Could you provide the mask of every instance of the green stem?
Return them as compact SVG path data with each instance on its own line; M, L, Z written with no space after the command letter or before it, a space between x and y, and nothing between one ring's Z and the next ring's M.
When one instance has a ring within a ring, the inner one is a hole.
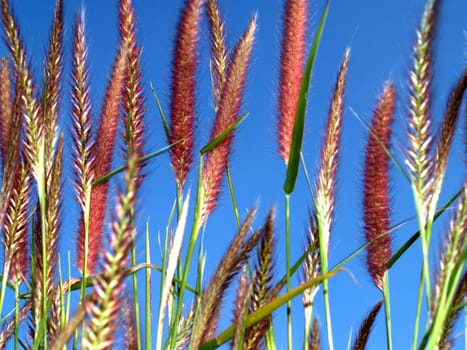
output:
M141 350L141 327L140 312L139 305L138 286L137 273L132 273L133 291L134 309L135 315L135 319L136 333L138 350ZM135 242L133 242L131 250L132 266L136 266L137 262L136 259L136 255ZM132 217L133 220L133 214Z
M290 195L286 193L285 198L285 223L286 227L285 232L286 268L286 282L287 292L289 292L291 288L290 279ZM287 329L288 349L291 350L292 348L292 331L291 308L291 303L290 300L287 304Z
M151 308L151 269L146 267L145 272L145 307L146 305L145 314L145 320L146 336L145 349L152 349L152 340L151 336L152 332L151 327L152 329ZM146 263L149 264L151 263L150 247L149 232L148 223L146 226Z
M17 281L15 283L15 317L14 336L14 340L15 338L14 345L14 350L18 350L18 343L19 345L18 338L19 316L19 297L18 299L19 291L19 285Z
M386 330L387 342L388 350L392 350L392 338L391 323L390 302L389 280L388 274L387 270L384 275L383 295L384 299L385 316L386 324Z
M334 350L333 342L332 327L330 307L329 298L329 291L328 280L324 279L322 282L323 290L323 296L325 307L326 324L327 330L327 335L329 347L329 350ZM328 262L327 253L328 247L323 243L328 241L323 236L321 224L321 220L318 219L318 229L320 252L320 256L321 268L322 274L328 274Z
M39 320L36 320L36 326L38 321L44 317L47 313L47 273L48 269L47 252L47 229L46 222L47 218L46 211L46 191L45 176L44 151L42 151L40 155L42 162L39 163L40 168L40 172L38 182L39 201L41 220L41 250L42 254L41 258L42 262L42 275L41 288L42 298L41 302L42 310L42 314ZM47 348L47 332L43 332L43 346Z
M423 267L422 265L422 270L420 278L418 294L417 303L416 315L414 333L412 348L412 350L415 350L417 347L418 338L420 321L421 310L423 294L424 286L424 278Z
M2 284L0 294L0 317L2 317L3 311L3 306L6 289L7 284L8 282L8 278L10 266L10 259L7 260L9 261L5 263L3 267Z
M203 158L200 157L199 171L198 176L198 184L193 222L190 238L187 250L185 263L183 264L182 277L178 294L178 299L176 309L175 316L171 325L171 329L176 329L181 317L183 306L183 299L186 288L190 268L201 225L201 213L203 205L202 173L203 165ZM176 340L176 332L170 332L173 333L169 342L170 346L170 349L174 349ZM180 209L179 213L181 213Z
M229 165L228 164L226 170L226 174L232 205L237 226L238 230L241 226L237 204L235 194L233 187L233 183L231 175L231 173Z

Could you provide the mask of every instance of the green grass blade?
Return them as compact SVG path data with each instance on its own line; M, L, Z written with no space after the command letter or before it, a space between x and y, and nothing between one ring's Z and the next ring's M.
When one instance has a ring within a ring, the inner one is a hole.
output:
M163 110L159 99L155 89L151 83L150 85L152 93L158 109L161 119L166 137L168 143L170 143L170 130L167 121L167 119Z
M160 149L151 153L146 155L138 160L139 163L143 163L153 158L163 154L170 150L172 147L182 141L178 141L174 143ZM95 186L110 179L112 177L124 171L126 166L122 166L112 171L96 180L92 183L92 186Z
M418 231L412 235L403 245L390 259L387 264L387 268L390 269L395 263L410 247L414 242L416 242L420 235L420 231ZM462 190L459 190L456 194L449 199L444 206L437 211L434 217L433 221L436 221L444 212L460 195Z
M291 194L294 190L298 173L303 136L304 130L305 118L307 107L307 99L314 63L319 46L329 10L330 1L328 0L323 11L311 49L307 61L301 84L300 92L294 124L293 135L287 169L286 179L284 185L284 192L287 194Z
M200 152L201 156L210 151L216 147L228 136L247 118L248 114L249 113L245 113L233 123L228 127L220 134L211 141L208 144L201 148Z
M342 270L335 270L322 275L317 278L304 283L284 294L276 298L267 304L248 315L245 321L245 327L248 328L262 320L280 307L284 305L289 301L301 294L303 291L328 279ZM215 349L232 339L235 333L236 324L233 324L226 329L216 338L203 344L199 348L199 350L210 350Z

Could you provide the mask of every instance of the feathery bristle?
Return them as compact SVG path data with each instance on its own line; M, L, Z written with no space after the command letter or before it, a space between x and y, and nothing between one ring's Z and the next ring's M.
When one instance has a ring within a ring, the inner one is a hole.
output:
M265 227L265 232L259 243L259 248L257 254L257 262L253 277L253 290L251 295L250 312L254 312L265 305L277 296L277 291L271 284L273 278L274 238L274 211L270 210ZM272 319L270 316L265 318L251 327L246 332L244 348L249 349L264 348L264 336L271 323Z
M236 324L236 328L234 337L231 345L231 349L246 348L241 346L245 337L245 320L248 313L248 307L250 302L252 289L252 284L249 280L245 268L243 268L239 280L238 285L236 289L236 296L234 306L232 323Z
M367 267L375 285L382 291L387 262L391 255L390 218L389 175L389 160L388 150L390 146L391 126L394 118L395 100L395 90L393 84L387 84L384 88L382 95L379 99L377 108L375 109L371 123L365 154L364 179L364 196L363 201L365 232L365 240L370 243L367 248Z
M11 88L11 71L9 65L9 60L3 57L0 61L0 138L2 165L2 169L6 169L6 164L8 160L9 149L11 142L11 133L13 114L13 100Z
M31 165L31 170L37 180L41 171L40 166L40 151L43 140L42 130L43 128L33 81L27 62L26 53L21 38L18 26L12 14L7 0L2 0L2 21L9 50L13 60L16 79L17 99L17 112L22 114L22 119L24 127L25 140L23 143L26 157Z
M220 13L217 0L208 0L207 3L211 49L211 70L213 85L213 91L215 110L217 110L224 84L227 65L227 51L225 41L225 25Z
M434 160L435 162L433 172L434 179L433 190L433 197L431 203L431 209L430 216L433 216L436 209L437 202L441 191L442 186L450 151L456 128L457 121L459 117L463 97L467 88L467 68L463 73L450 95L447 104L440 132L438 141L436 145Z
M444 242L444 246L440 254L438 270L435 279L431 309L432 315L433 316L437 309L446 305L439 305L442 301L442 295L449 286L447 285L452 282L449 277L462 258L463 251L467 244L467 184L464 184L457 208L450 222L449 228L445 235Z
M143 89L141 80L140 61L140 48L136 41L136 27L134 11L131 0L122 0L120 6L120 30L122 38L128 50L128 66L126 72L125 84L123 92L123 103L125 131L124 141L127 145L131 143L135 147L139 158L143 157L144 135L144 126L143 122L144 116Z
M440 349L445 350L451 349L454 345L455 340L453 334L454 325L461 314L463 308L459 306L465 302L465 300L467 293L467 272L464 271L464 273L458 285L457 285L455 294L450 309L455 311L450 312L446 321L444 324L443 331L441 335L440 340L438 345Z
M94 178L98 179L110 172L111 168L115 142L118 133L119 117L127 60L127 49L122 41L116 55L111 75L108 82L95 141L91 150L91 155L94 159L93 168L94 174ZM108 182L104 181L92 187L91 193L90 204L89 231L87 264L89 273L93 273L96 267L101 246L103 228L106 211L108 193ZM84 227L80 226L77 243L77 268L81 270L84 262Z
M137 350L138 346L136 332L136 328L135 311L129 295L125 295L123 302L123 325L122 323L123 331L123 337L124 345L126 350Z
M131 213L134 209L137 185L138 161L136 149L130 146L126 165L125 178L126 191L120 193L115 211L115 217L112 223L112 232L110 240L110 247L104 252L103 273L96 276L93 295L94 302L90 309L90 320L83 333L83 349L103 349L112 348L115 340L116 322L122 306L122 293L125 287L124 279L130 250L134 240L135 230L130 219Z
M257 231L249 238L245 242L245 238L251 228L252 221L257 210L252 210L244 221L241 227L228 248L210 281L203 293L201 300L200 312L193 327L190 345L190 349L196 349L201 342L211 339L215 334L217 327L223 298L232 280L239 271L242 265L248 258L250 251L254 248L261 237L264 233L264 228Z
M365 350L367 342L373 327L376 317L383 304L383 301L379 301L372 309L363 321L358 332L354 343L352 349L355 350Z
M279 94L278 107L279 111L277 127L278 138L279 154L286 164L288 163L292 137L303 72L305 58L307 22L308 0L288 0L285 5L283 24L282 45L280 69Z
M323 145L321 153L321 161L316 188L315 200L317 211L317 217L324 241L319 244L326 250L319 253L327 255L333 217L337 176L337 170L339 159L339 150L340 144L344 103L345 87L345 81L347 73L350 54L350 49L347 49L339 71L332 97L331 103Z
M53 157L57 135L57 121L59 110L61 83L61 79L63 68L63 0L56 0L55 13L49 40L49 47L46 61L44 69L45 73L45 80L41 106L42 106L41 114L43 118L43 122L45 141L45 149L46 169L50 168Z
M72 79L71 85L72 93L71 97L72 107L73 138L74 146L74 169L76 178L75 185L76 197L80 205L83 212L86 212L86 207L89 206L89 194L91 190L91 185L94 178L93 165L94 159L91 153L91 149L93 144L91 137L91 131L92 127L91 118L91 111L90 94L87 61L87 54L88 50L86 40L84 11L81 11L75 20L73 50L73 56Z
M431 103L432 61L432 49L435 32L438 9L440 1L436 0L429 0L426 5L423 15L421 25L417 32L417 38L414 47L414 60L409 82L410 94L409 126L408 130L409 144L406 163L409 168L415 193L419 214L422 220L426 220L432 192L432 161L430 153L432 146L431 119L430 109ZM422 221L421 225L426 224Z
M11 283L23 281L27 275L28 264L29 260L28 255L28 224L30 196L30 182L29 169L23 161L17 171L18 176L14 179L14 183L11 191L3 225L4 255L4 262L5 266L9 266L9 280ZM8 271L3 272L8 274Z
M311 332L310 333L308 340L308 349L311 350L321 350L320 332L320 328L319 323L317 319L313 319L313 328Z
M42 216L37 215L37 228L33 233L35 252L35 263L36 269L33 284L33 315L34 327L33 331L36 336L40 326L41 320L44 316L44 307L53 295L53 290L56 277L57 254L60 223L62 163L63 145L63 136L59 141L49 175L46 180L46 191L45 195L47 199L45 206L45 223L41 222ZM49 331L53 337L53 330L57 331L59 327L57 318L55 320L47 316Z
M202 7L204 0L187 0L178 25L172 68L171 106L170 117L170 144L178 143L171 148L171 161L175 174L176 182L179 193L181 192L186 181L187 175L191 167L193 158L194 138L194 131L195 127L194 122L195 107L196 75L198 38Z
M234 123L238 116L241 105L248 65L250 60L256 27L256 16L254 16L250 22L247 30L237 45L229 64L225 82L221 95L215 120L211 133L211 140L213 140ZM228 163L233 137L231 132L221 143L209 152L203 170L203 183L204 205L202 215L202 220L205 221L215 208L220 193L222 180Z

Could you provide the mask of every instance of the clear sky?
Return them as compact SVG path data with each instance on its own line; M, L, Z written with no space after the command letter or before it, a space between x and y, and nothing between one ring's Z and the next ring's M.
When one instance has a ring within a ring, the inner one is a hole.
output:
M362 186L363 149L367 136L365 129L352 113L351 108L368 121L384 82L392 79L397 89L396 131L392 147L397 158L402 161L407 140L406 135L408 69L411 64L411 49L424 4L422 0L373 1L369 0L336 1L332 2L312 80L303 151L312 178L316 172L321 144L322 128L326 119L330 96L339 64L347 46L351 49L345 109L335 226L331 239L330 266L334 265L363 243L361 198ZM280 49L282 0L218 0L225 18L228 44L231 48L245 29L251 15L257 12L259 25L242 109L250 114L238 131L231 160L234 185L241 214L256 204L260 209L255 225L261 225L269 208L275 207L277 214L276 277L284 274L284 199L282 188L286 168L277 153L276 134L278 67ZM148 134L147 151L153 151L167 145L156 107L150 93L149 84L154 84L167 115L169 106L172 48L179 11L183 4L182 0L134 0L137 16L139 42L143 48L142 65L146 96ZM103 91L117 45L117 0L65 0L66 24L66 64L69 71L73 15L83 6L87 12L92 93L96 113L100 108ZM435 47L434 106L434 124L437 128L448 93L467 63L467 0L448 0L442 5L438 40ZM344 349L351 332L355 333L362 318L381 297L368 276L362 255L346 266L353 276L343 273L330 281L331 308L336 349ZM416 243L390 273L394 349L407 349L411 343L420 267L420 246ZM175 189L169 158L165 155L152 161L147 168L149 174L141 191L139 217L141 225L148 220L155 244L153 250L155 264L159 263L156 233L164 231ZM35 76L40 80L54 0L12 1L15 13L22 27L22 33L33 64ZM210 276L212 269L236 230L228 193L224 191L219 207L210 218L204 238L207 255L206 276ZM198 129L196 140L198 149L207 142L213 117L209 78L207 28L205 20L202 25L197 113ZM394 246L399 247L415 230L414 208L409 186L398 171L392 169L393 225L408 220L408 224L395 231ZM299 257L303 250L308 213L311 203L302 172L295 192L292 196L292 261ZM441 203L459 189L463 178L461 165L465 155L461 133L457 133ZM74 249L76 214L66 218L61 243L63 250ZM295 346L302 345L302 315L300 299L293 303ZM383 313L378 318L369 349L378 349L385 345ZM312 1L310 10L309 43L311 41L325 1ZM275 318L279 348L285 348L285 310L280 309ZM322 338L325 349L325 319L319 294L316 309L322 328ZM65 102L61 116L65 131L69 126L69 108ZM448 224L447 217L435 225L435 236L441 235ZM231 305L227 304L221 328L229 325ZM193 171L188 186L195 190L195 175ZM142 238L137 243L143 260L144 242ZM1 45L0 54L5 55L6 49ZM462 349L462 339L456 349ZM70 79L66 73L64 83Z

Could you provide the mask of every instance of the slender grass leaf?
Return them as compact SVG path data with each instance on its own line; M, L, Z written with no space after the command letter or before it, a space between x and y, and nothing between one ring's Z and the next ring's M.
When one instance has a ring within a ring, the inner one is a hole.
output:
M387 155L388 155L399 171L403 176L408 183L411 184L411 180L409 176L401 164L397 160L390 150L383 144L376 134L372 131L370 127L356 111L352 108L350 108L351 111L357 119L367 130L371 135L379 144L384 150Z
M167 119L163 110L159 99L155 89L151 83L150 85L153 96L158 108L161 119L166 137L168 143L170 143L170 130L167 121Z
M418 231L412 235L398 250L389 260L387 264L387 268L390 269L401 256L411 247L413 243L415 243L420 236L420 231ZM440 209L437 211L434 217L433 221L436 221L443 212L460 196L462 190L459 190L454 196L450 198L446 204Z
M201 148L200 152L201 156L210 151L216 147L228 136L238 127L238 125L244 121L248 115L248 113L245 113L233 123L228 127L220 134L211 141L208 144Z
M289 301L301 294L307 289L315 285L316 285L342 271L343 270L334 270L307 282L306 282L276 298L267 304L248 315L245 321L245 327L248 328L259 322L276 310L287 303ZM236 325L234 324L226 329L216 338L203 344L199 347L199 350L210 350L215 349L232 339L235 333Z
M283 191L287 194L291 194L294 190L298 173L303 136L304 130L305 118L307 107L307 99L313 67L317 52L321 39L322 34L329 10L330 0L328 0L323 11L315 37L307 61L301 84L300 92L295 119L289 159L287 165L287 173Z
M181 140L178 140L178 141L174 143L160 149L144 156L139 159L138 162L141 163L145 162L153 158L161 155L165 153L171 149L172 147L181 142ZM95 186L108 180L114 176L124 171L126 167L122 166L112 171L96 180L92 183L92 186Z

